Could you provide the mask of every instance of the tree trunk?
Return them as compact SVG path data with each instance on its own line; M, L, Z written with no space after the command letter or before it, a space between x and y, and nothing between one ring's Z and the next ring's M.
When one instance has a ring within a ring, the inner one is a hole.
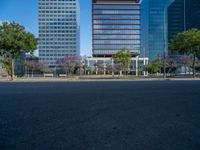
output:
M193 78L195 78L196 71L195 70L195 65L196 61L195 63L196 59L196 54L194 52L193 57Z
M12 61L11 64L12 64L11 69L11 79L13 82L15 74L14 69L15 66L14 59L10 60Z

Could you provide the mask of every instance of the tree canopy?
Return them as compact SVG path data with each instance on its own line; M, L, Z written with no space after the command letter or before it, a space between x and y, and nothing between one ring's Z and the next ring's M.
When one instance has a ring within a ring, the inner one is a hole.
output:
M174 52L178 52L183 54L187 53L188 54L192 54L190 53L194 54L195 52L195 54L199 53L200 45L200 30L196 29L193 29L183 32L177 34L173 39L171 43L170 47L173 53Z
M3 22L0 26L0 54L4 59L6 61L10 60L12 61L11 65L12 63L12 78L13 80L14 72L14 59L26 53L30 53L32 54L37 47L37 40L32 33L26 31L25 28L25 27L14 22L10 23L6 22Z
M196 29L192 29L187 31L179 33L174 37L170 45L172 52L177 52L181 54L192 54L193 56L193 64L192 62L193 70L193 77L195 77L195 68L196 60L196 56L199 55L200 51L200 30Z

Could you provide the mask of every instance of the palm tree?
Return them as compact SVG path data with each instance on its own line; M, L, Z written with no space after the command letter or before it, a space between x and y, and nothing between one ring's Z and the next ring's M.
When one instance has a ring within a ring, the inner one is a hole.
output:
M120 65L120 75L124 74L122 73L125 72L126 72L126 74L130 71L131 59L132 55L131 57L131 53L129 49L123 49L121 50L114 55L113 54L113 58L114 62Z

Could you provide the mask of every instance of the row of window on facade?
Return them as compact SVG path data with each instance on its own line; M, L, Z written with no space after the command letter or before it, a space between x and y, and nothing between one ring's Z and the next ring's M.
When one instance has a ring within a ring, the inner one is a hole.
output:
M140 39L140 35L93 35L93 39L95 40L96 39Z
M57 41L57 42L53 40L51 40L53 42L49 42L50 40L49 41L47 40L40 40L39 43L43 45L51 45L49 46L54 45L74 45L77 43L75 42L66 42L65 40L61 41L62 40ZM74 39L74 41L75 41L75 40Z
M139 15L97 15L97 14L93 16L93 19L120 19L118 20L124 19L128 19L126 20L131 19L139 19L142 17Z
M125 49L123 48L128 49L136 49L140 48L140 44L135 44L137 45L93 45L93 49Z
M140 44L141 41L139 40L93 40L93 43L96 44Z
M103 5L97 4L99 5L93 5L93 9L140 9L140 5L126 5L122 4L114 5Z
M63 51L65 51L65 50L70 49L76 49L76 45L74 46L39 46L40 49L54 49L54 50L57 49L59 50L57 51L61 51L61 50L58 49L64 49L66 49L64 50ZM51 51L53 50L51 50L49 50Z
M58 53L60 52L54 53L44 53L40 52L40 56L45 56L43 57L48 56L56 56L54 57L59 56L66 56L68 54L73 54L77 51L68 51L65 53Z
M62 9L68 9L66 10L72 9L76 9L76 7L71 7L63 6L65 7L61 6L57 7L45 6L41 7L40 5L39 9L44 9L42 10L48 9L53 10L53 9L57 10Z
M93 33L96 34L140 34L140 30L101 30L97 29L99 30L93 30Z
M72 43L76 41L78 39L73 39L69 38L71 39L67 38L40 38L40 41L47 41L44 43L48 43L49 40L49 42L52 41L51 43L54 44L59 44L59 41L72 41L69 43ZM70 42L65 42L68 43ZM41 42L40 44L42 44Z
M139 25L93 25L93 28L96 29L139 29L142 27Z
M63 22L64 22L71 21L69 22L73 21L77 21L77 19L73 18L68 19L70 18L42 18L38 20L41 22L45 21L43 22L50 21Z
M67 13L70 14L68 13L75 14L76 14L76 11L61 11L49 10L45 10L43 11L39 11L40 14L43 14L41 13L46 14L52 14L50 13L54 14L59 13L63 13L63 14Z
M59 55L52 56L54 55L50 56L40 56L40 60L52 60L57 61L57 60L62 58L66 56L66 57L69 56L73 56L77 55L74 53L70 53L72 54L65 54L61 55L57 56Z
M47 30L47 29L51 30L52 28L52 30L57 29L75 29L78 27L76 26L41 26L40 25L39 30L43 29L41 30Z
M40 37L65 37L76 38L77 35L75 34L40 34Z
M119 20L121 21L117 20L93 20L93 24L140 24L140 20Z
M39 0L39 5L59 5L63 4L72 5L76 5L76 1L75 3L76 0L67 0L69 1L63 0L58 0L53 2L52 0Z
M95 15L96 14L108 14L106 15L110 14L108 15L113 14L126 14L124 15L128 14L135 15L133 14L137 15L135 14L139 15L140 13L140 11L138 10L93 10L93 14Z
M42 18L42 17L47 19L48 18L58 19L59 18L66 18L64 17L69 18L71 17L72 18L76 17L75 13L74 15L70 14L39 14L39 17Z
M77 30L41 30L40 34L41 32L41 34L44 33L48 33L57 34L64 33L64 34L68 33L72 34L72 33L76 34Z
M57 26L61 25L66 26L67 25L68 26L72 25L76 26L76 22L40 22L39 25L42 26L55 26L59 25Z

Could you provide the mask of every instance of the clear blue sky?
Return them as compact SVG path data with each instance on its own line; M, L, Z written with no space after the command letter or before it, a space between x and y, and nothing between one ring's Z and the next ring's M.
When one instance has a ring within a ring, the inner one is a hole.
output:
M37 36L38 36L38 0L0 0L0 21L14 21L21 24L25 26L27 30L33 33ZM92 28L91 21L91 0L80 0L81 12L81 54L87 55L91 55L92 40L91 37L92 33L91 26Z

